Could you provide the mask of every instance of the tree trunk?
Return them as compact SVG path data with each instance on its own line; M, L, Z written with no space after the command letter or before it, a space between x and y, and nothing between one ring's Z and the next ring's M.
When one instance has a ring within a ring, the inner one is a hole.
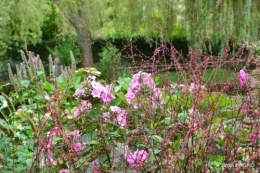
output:
M88 24L88 17L86 12L85 11L81 11L85 8L84 2L83 1L75 0L76 6L77 6L77 10L71 10L71 8L66 9L68 10L68 14L66 15L68 19L72 25L75 29L77 34L77 41L78 43L81 47L83 57L82 66L85 67L93 67L94 65L92 52L91 47L91 35ZM63 9L62 8L60 5L60 1L59 0L55 0L55 2L59 8Z
M82 66L85 67L93 67L94 65L92 52L91 48L91 44L90 33L89 35L88 31L84 31L76 29L77 35L77 40L81 47L83 57Z

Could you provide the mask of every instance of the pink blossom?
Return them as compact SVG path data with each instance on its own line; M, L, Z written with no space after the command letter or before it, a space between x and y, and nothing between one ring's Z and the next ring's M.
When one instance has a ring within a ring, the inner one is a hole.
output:
M241 108L244 109L253 109L255 107L253 105L247 104L243 104Z
M162 96L161 91L156 88L155 83L153 79L150 74L143 72L139 72L135 74L134 74L132 78L132 81L130 82L128 90L126 96L125 94L127 102L133 105L135 109L136 108L140 107L138 103L133 103L133 100L140 95L140 93L142 94L143 87L148 89L148 93L143 93L149 95L145 98L148 99L151 106L154 107L159 106L157 105L162 104L164 103L161 98Z
M104 115L102 116L108 117L110 114L110 112L106 112L102 114Z
M79 142L77 143L76 143L74 147L75 151L78 151L76 152L83 150L83 144Z
M126 111L122 109L119 107L115 106L111 106L110 109L110 111L114 112L115 114L116 112L117 120L118 124L123 127L124 125L125 127L126 121Z
M144 150L136 150L134 153L130 152L125 153L124 156L124 157L128 162L130 166L131 167L135 167L142 163L144 161L145 161L146 158L148 158L148 153Z
M60 173L66 173L70 172L66 169L63 169L58 172Z
M101 98L104 103L109 102L113 99L116 98L112 95L110 87L108 85L104 86L99 82L94 81L92 82L91 83L91 84L93 88L92 93L91 93L93 97L97 98Z
M95 81L96 77L94 76L88 76L87 80L91 81Z
M260 134L250 134L249 136L249 140L250 138L252 142L255 146L257 143L258 139L260 136Z
M90 111L92 109L92 105L91 102L90 102L87 100L82 100L80 105L74 113L74 117L78 117L83 111Z
M239 87L241 88L245 85L246 81L247 74L246 74L244 70L240 70L239 75Z
M112 94L111 91L110 87L107 85L103 88L103 91L101 95L101 97L102 101L106 103L106 102L110 102L111 100L115 98Z
M74 138L75 139L79 137L80 137L80 133L79 130L75 130L71 132L70 131L70 136L71 134Z
M100 98L101 94L101 90L93 89L91 93L94 98Z
M85 92L85 88L83 87L81 87L76 90L74 95L72 95L78 98L82 96L86 96Z
M74 117L78 117L81 113L80 109L77 109L74 113Z

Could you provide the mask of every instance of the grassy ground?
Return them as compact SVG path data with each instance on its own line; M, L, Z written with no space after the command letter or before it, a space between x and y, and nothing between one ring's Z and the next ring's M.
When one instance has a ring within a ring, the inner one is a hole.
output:
M223 80L221 81L226 82L228 80L236 78L237 74L237 73L230 71L229 71L225 69L219 69L215 70L211 69L207 69L204 74L204 82L207 83L208 83L213 80ZM164 77L168 77L172 82L177 83L177 82L182 80L182 76L180 72L176 71L171 71L173 72L164 72L159 74L163 76ZM189 73L187 73L186 76L189 80Z

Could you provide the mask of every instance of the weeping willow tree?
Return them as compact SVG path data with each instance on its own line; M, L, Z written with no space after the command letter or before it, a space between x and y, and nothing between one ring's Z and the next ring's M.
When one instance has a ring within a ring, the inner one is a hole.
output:
M184 0L185 10L184 17L185 15L185 23L187 38L189 38L190 44L197 51L201 46L202 41L209 41L215 45L220 44L222 48L231 41L235 42L237 44L247 44L258 39L259 39L260 26L259 22L260 18L260 4L258 0Z
M40 2L42 0L21 0L17 1L11 0L1 0L0 3L0 45L1 49L0 51L0 55L4 55L5 51L8 49L12 49L11 45L20 46L24 44L25 38L29 44L35 44L41 41L41 28L43 20L43 6Z
M215 46L217 45L223 48L230 42L234 42L239 45L246 43L249 43L258 39L260 30L259 24L260 16L260 4L258 0L175 0L107 0L103 15L105 20L104 19L101 27L95 29L103 36L108 35L111 37L121 37L142 36L149 39L152 38L158 38L162 41L170 41L174 36L188 38L190 46L195 50L199 51L205 40Z

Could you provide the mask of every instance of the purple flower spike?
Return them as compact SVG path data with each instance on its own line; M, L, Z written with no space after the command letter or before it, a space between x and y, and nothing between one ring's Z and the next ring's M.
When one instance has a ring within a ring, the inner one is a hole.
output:
M240 89L244 86L246 82L246 78L247 76L246 72L242 69L241 71L240 69L239 76L239 83Z

